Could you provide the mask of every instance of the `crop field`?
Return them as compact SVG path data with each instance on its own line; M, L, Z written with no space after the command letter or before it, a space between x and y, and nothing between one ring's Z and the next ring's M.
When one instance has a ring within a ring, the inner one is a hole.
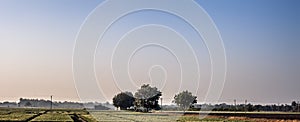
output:
M0 108L0 121L96 121L87 111L80 109L54 109L52 110L40 108Z
M296 117L300 117L300 113L276 112L247 112L249 113L241 112L213 112L211 113L203 119L199 119L199 112L186 112L184 115L183 112L173 111L163 112L143 113L139 112L119 111L88 111L80 109L53 109L53 110L37 108L0 108L0 121L74 121L93 122L97 121L104 122L201 122L205 121L212 122L258 122L262 121L267 122L285 121L296 122L300 122L300 120Z
M126 122L126 121L135 122L143 122L141 121L155 122L160 121L165 122L176 121L180 116L175 115L171 115L158 113L147 113L133 112L129 112L121 111L123 112L113 111L93 111L95 112L91 112L91 113L94 117L95 118L100 121L107 121L112 120Z
M186 112L189 114L184 114L181 112L176 111L168 112L143 113L136 112L116 111L93 111L91 112L90 112L94 118L101 122L113 121L124 122L208 122L261 122L259 121L268 122L276 122L280 121L289 122L300 122L300 119L290 119L287 117L300 117L300 113L291 113L285 112L287 113L269 112L251 112L247 113L243 112L213 112L207 115L204 119L200 119L199 116L199 112ZM264 119L263 116L267 116ZM282 118L282 117L286 117L287 118ZM279 117L280 119L276 118Z
M73 121L71 117L67 114L61 113L48 113L44 114L33 119L32 121Z

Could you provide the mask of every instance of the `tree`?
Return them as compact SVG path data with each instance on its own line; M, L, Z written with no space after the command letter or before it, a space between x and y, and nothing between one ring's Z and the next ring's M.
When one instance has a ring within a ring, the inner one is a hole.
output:
M257 112L261 111L261 110L263 106L261 105L254 105L254 110L259 111Z
M133 96L134 95L130 92L122 92L114 96L113 101L113 105L118 108L120 107L121 110L125 110L129 107L133 106L133 103L135 99Z
M26 102L24 106L27 107L31 107L32 105L30 102Z
M144 111L148 112L150 108L151 109L159 110L160 108L158 102L159 99L162 94L156 87L152 87L148 84L144 84L144 86L143 84L139 90L138 88L138 90L135 94L136 99L135 101L135 105L137 108L142 107L147 109Z
M296 101L292 101L291 107L292 106L297 106L297 105Z
M295 110L296 112L297 105L296 101L292 101L291 105L294 112Z
M196 97L197 99L197 97L192 95L192 93L186 90L187 91L184 91L174 96L174 101L172 102L175 102L180 108L184 110L184 111L188 109L192 104L197 103Z
M96 105L94 106L95 110L107 110L111 109L107 107L100 104L98 105Z

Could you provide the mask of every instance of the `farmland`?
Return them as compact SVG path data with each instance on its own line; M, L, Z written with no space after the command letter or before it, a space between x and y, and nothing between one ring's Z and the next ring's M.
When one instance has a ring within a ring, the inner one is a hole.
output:
M0 108L0 121L95 121L91 115L86 111L81 109L52 109L52 110L41 108Z
M247 121L248 122L254 121L252 122L261 121L269 122L278 121L291 121L296 122L300 121L297 117L300 117L300 113L296 113L270 112L266 113L262 112L247 112L249 113L241 112L213 112L211 113L203 119L199 119L199 112L187 112L185 113L176 111L162 112L143 113L139 112L119 111L98 111L94 110L88 111L81 109L52 109L52 110L40 108L0 108L0 121L86 121L91 122L95 121L106 122L112 121L121 122L155 122L159 121L164 122L183 122L192 121L196 122L207 121L217 121L221 122L226 121L243 122Z
M291 113L285 112L287 113L279 112L247 112L249 113L241 112L213 112L208 114L205 118L201 119L199 117L199 112L187 112L183 114L183 112L175 111L156 112L152 113L146 113L119 111L95 111L90 113L99 121L111 121L111 120L124 122L128 121L133 122L155 122L159 121L164 122L192 122L190 121L197 122L207 121L218 122L256 122L258 121L271 122L275 121L300 122L300 118L299 120L300 114L298 113ZM206 112L205 115L207 114ZM292 119L289 118L291 117Z

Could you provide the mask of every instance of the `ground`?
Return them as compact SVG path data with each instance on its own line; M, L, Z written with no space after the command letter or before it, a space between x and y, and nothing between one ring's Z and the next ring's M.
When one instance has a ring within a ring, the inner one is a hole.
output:
M160 112L160 111L149 113L145 113L125 111L88 111L81 109L51 109L53 110L42 108L0 108L0 121L85 121L92 122L96 121L105 122L199 122L203 121L220 122L266 122L300 122L300 119L289 119L289 117L293 118L294 117L300 117L300 113L279 113L274 112L270 113L262 112L242 113L228 112L214 112L210 115L208 115L203 119L199 119L199 113L195 112L188 112L184 114L183 112L177 111Z

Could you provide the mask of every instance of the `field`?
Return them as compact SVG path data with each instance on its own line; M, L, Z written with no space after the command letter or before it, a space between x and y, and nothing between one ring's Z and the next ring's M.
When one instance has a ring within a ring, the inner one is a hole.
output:
M300 122L300 113L290 113L268 112L215 112L211 113L203 119L199 119L199 112L187 112L185 113L176 111L162 112L145 113L124 111L88 111L80 109L53 109L53 110L37 108L0 108L0 121L75 121L92 122L96 121L105 122L199 122L203 121L220 122L256 122L260 121L269 122L283 121Z
M276 122L280 121L289 122L300 122L300 113L277 112L246 112L248 113L242 112L213 112L208 114L204 119L200 119L199 116L199 112L187 112L185 113L176 111L160 112L150 113L146 113L119 111L93 111L95 112L90 112L93 116L95 118L99 121L104 121L102 122L108 121L115 120L113 121L126 122L128 121L133 122L208 122L206 121L213 122L262 122L260 121L267 122Z
M52 110L40 108L0 108L0 121L96 121L87 111L80 109L52 109Z

